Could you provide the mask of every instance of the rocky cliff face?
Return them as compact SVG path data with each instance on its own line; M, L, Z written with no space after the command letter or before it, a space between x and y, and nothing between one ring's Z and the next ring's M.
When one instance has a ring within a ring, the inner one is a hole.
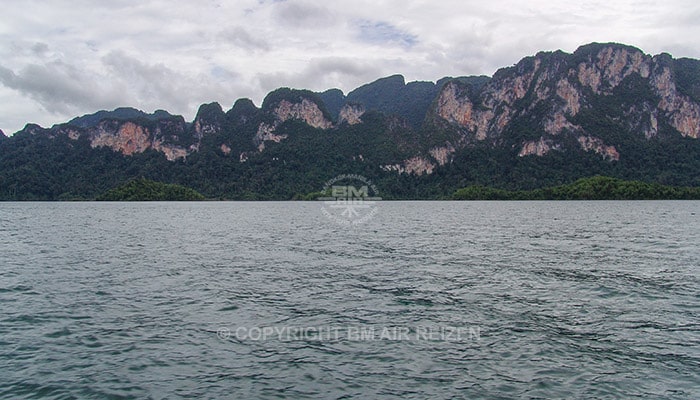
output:
M298 120L302 121L313 128L322 129L328 129L332 127L333 123L323 111L317 102L309 98L304 91L289 91L294 95L289 95L276 102L270 113L272 118L272 122L261 122L254 139L259 151L264 151L266 141L273 141L278 143L288 137L285 135L279 135L274 132L279 125L289 120Z
M96 126L81 132L70 128L67 133L71 139L77 139L83 134L88 136L92 147L108 147L125 155L130 155L143 152L150 149L163 153L168 160L172 161L186 157L189 149L172 143L178 141L186 132L185 121L180 118L179 120L159 120L154 129L146 127L131 121L125 121L103 120ZM192 145L189 150L193 150L195 145Z
M513 67L501 70L478 92L471 87L455 80L445 84L435 101L432 115L445 126L457 132L450 144L455 148L479 141L489 141L495 145L508 144L519 147L518 156L543 156L551 151L565 150L566 135L575 138L581 150L595 152L606 160L615 161L624 156L617 149L613 138L602 138L589 117L597 113L599 117L624 125L629 135L642 136L648 139L657 136L661 125L671 126L679 135L698 139L700 120L700 104L679 91L674 77L672 60L669 55L649 56L632 47L612 44L603 45L593 44L581 48L571 55L561 52L539 54L523 60ZM585 112L588 118L577 118ZM534 137L524 141L523 136Z
M625 140L651 141L671 137L698 139L700 135L700 86L697 79L700 63L695 60L675 60L667 54L650 56L633 47L614 44L590 44L582 47L572 54L561 52L540 53L522 60L514 66L497 71L492 78L482 77L444 78L436 84L423 82L406 83L401 75L385 78L358 88L346 97L338 89L316 94L305 90L279 89L270 93L259 109L248 99L238 100L227 113L216 103L202 105L191 124L162 110L149 115L139 110L124 108L87 115L48 129L29 124L23 131L32 134L43 134L51 138L64 135L73 140L87 137L92 147L107 147L128 156L153 149L172 161L182 159L206 145L226 156L236 157L242 162L265 150L266 143L289 140L278 128L287 121L298 120L315 129L360 133L365 123L372 130L381 125L385 127L381 135L391 141L399 151L379 161L383 169L418 175L431 173L439 166L450 164L458 152L471 146L482 145L512 150L513 159L545 156L553 152L584 152L609 162L625 159ZM322 99L332 103L328 108Z
M187 125L182 117L169 116L156 121L133 121L107 118L86 127L75 126L69 123L58 125L47 129L30 123L21 131L33 135L43 135L52 139L61 136L65 136L72 140L87 139L92 148L107 147L128 156L151 149L163 153L166 158L171 161L184 158L192 151L196 150L196 143L190 144L187 139L189 135Z

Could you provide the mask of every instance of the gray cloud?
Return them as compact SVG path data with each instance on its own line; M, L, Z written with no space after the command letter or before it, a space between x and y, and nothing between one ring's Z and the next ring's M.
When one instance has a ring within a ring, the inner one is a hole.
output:
M419 41L417 36L401 30L387 22L379 21L371 21L363 20L358 23L359 32L358 36L360 40L371 44L390 45L396 45L404 47L412 47Z
M281 2L276 2L274 11L274 15L277 21L285 26L306 29L314 29L320 26L327 26L332 25L335 21L335 16L328 8L305 2L295 1L297 2L286 1Z
M271 46L269 42L263 38L251 34L245 29L239 26L237 26L219 33L219 38L236 46L247 50L256 51L267 51L271 50Z
M354 59L338 57L330 57L310 60L306 68L297 72L289 72L263 73L258 75L260 86L267 92L279 87L292 85L296 87L321 91L325 89L339 87L341 82L351 82L350 86L344 85L346 91L374 79L382 73L381 67L373 63L359 61Z
M32 45L31 49L34 54L41 56L45 55L49 52L49 48L48 44L41 42L37 42Z
M0 92L0 128L12 133L29 121L48 125L70 119L76 115L124 105L150 110L163 108L191 119L200 103L214 101L230 105L239 97L249 97L259 103L268 91L283 86L322 90L336 86L347 92L362 84L390 74L401 73L409 80L435 80L447 75L493 74L497 68L511 65L540 50L572 50L591 41L616 41L636 46L649 53L669 52L678 57L700 58L699 26L700 4L693 0L636 0L571 2L496 0L446 0L439 2L391 0L340 0L322 3L309 0L251 0L194 2L144 1L120 0L99 3L85 0L56 0L48 3L5 0L0 22Z
M29 64L16 73L10 69L0 66L0 81L4 86L16 90L41 104L48 112L63 114L72 112L85 107L103 107L119 101L114 92L100 90L91 77L86 79L85 73L74 66L60 61L55 61L45 64Z

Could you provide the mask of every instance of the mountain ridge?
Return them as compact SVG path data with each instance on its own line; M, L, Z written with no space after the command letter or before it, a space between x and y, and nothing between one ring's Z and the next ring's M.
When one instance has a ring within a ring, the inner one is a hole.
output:
M160 167L173 183L180 183L173 171L182 170L189 174L191 163L222 163L222 169L255 178L256 174L273 173L272 182L291 175L302 181L293 191L309 190L305 182L310 170L317 185L321 176L350 167L390 182L397 179L409 185L427 185L426 192L491 180L505 187L533 187L547 183L556 184L585 175L610 172L617 177L700 185L697 168L700 115L700 60L674 59L666 53L651 56L634 47L613 43L590 43L569 54L562 51L540 52L496 71L493 76L447 77L434 82L406 82L402 75L392 75L358 87L346 95L337 88L318 93L303 89L279 88L269 93L259 108L249 99L239 99L226 111L217 103L201 104L193 122L161 110L148 114L130 107L81 116L46 129L32 123L2 142L5 150L15 143L42 137L74 147L81 142L87 158L93 157L88 149L106 149L126 157L163 158L169 162ZM258 190L245 183L226 189L241 194L272 190L267 182ZM147 168L132 159L126 159L137 171ZM207 185L229 187L219 181ZM14 177L4 179L18 186ZM545 168L552 163L554 172Z

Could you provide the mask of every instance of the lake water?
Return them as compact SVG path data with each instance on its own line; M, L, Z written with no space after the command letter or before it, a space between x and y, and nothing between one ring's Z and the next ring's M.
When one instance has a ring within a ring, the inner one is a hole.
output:
M350 228L330 221L317 202L93 203L0 203L0 398L70 399L75 398L294 398L615 398L626 397L700 399L700 201L670 202L378 202L375 215L364 223Z

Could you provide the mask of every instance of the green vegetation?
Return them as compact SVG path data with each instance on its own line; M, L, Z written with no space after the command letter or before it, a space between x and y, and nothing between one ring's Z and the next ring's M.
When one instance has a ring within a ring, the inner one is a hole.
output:
M195 201L204 200L204 196L197 192L189 188L174 184L167 184L146 179L140 178L128 182L108 191L96 199L99 201Z
M595 176L593 177L580 179L571 184L563 185L547 188L524 191L511 191L487 187L478 185L474 185L457 190L452 197L455 200L650 200L665 199L700 200L700 187L675 187L636 181L629 181L603 176Z
M282 88L268 94L260 109L250 99L239 99L226 113L219 103L202 104L193 123L159 110L152 114L129 108L102 111L45 129L32 124L10 137L0 135L0 201L92 200L120 184L140 177L157 182L179 184L197 191L211 200L312 200L328 181L340 175L359 174L376 185L380 196L385 199L633 199L698 198L696 188L700 187L700 139L684 136L672 124L669 112L657 112L661 99L652 81L634 73L619 76L620 80L601 82L600 94L565 71L576 71L580 63L590 63L609 44L593 44L581 48L569 56L565 52L540 53L488 77L444 78L438 82L406 82L401 75L386 77L353 90L346 96L339 89L321 93ZM489 125L487 136L477 140L472 128L454 124L437 113L438 93L447 82L455 83L457 99L470 98L473 112L491 111L499 116L495 121L508 122L503 126ZM284 100L296 104L305 100L316 102L327 119L336 120L343 104L363 104L362 124L340 124L330 129L315 129L296 117L282 123L272 111ZM151 143L188 149L188 156L169 162L163 153L150 148L127 155L97 145L94 135L117 134L121 125L128 120L142 128ZM668 67L679 92L694 101L700 99L700 61L660 55L655 60L656 69ZM512 104L492 101L483 93L507 90L513 85L507 79L536 72L522 98ZM605 159L594 150L612 150L611 147L584 150L581 136L591 135L607 146L613 146L620 159ZM563 81L578 93L570 99L581 108L571 117L558 90ZM524 144L542 141L552 148L542 156L519 156ZM415 160L433 164L432 174L397 173L407 162L416 166ZM560 134L551 135L546 126L559 109L567 115ZM273 126L279 142L262 139L261 123ZM444 149L448 160L440 166L434 156ZM599 175L593 180L575 180ZM543 64L534 72L536 62Z

